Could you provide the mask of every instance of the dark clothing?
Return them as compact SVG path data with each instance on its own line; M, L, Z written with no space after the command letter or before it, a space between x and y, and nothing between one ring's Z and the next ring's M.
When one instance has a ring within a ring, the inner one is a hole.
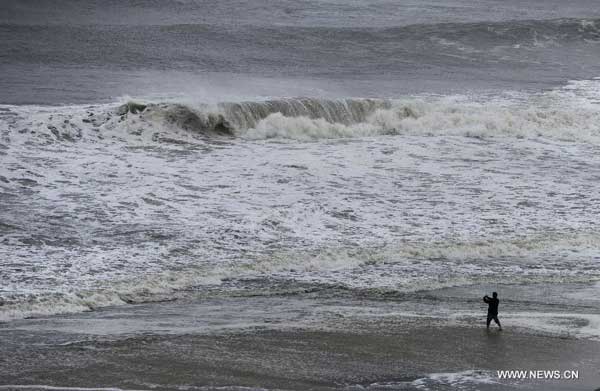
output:
M483 299L484 302L488 304L487 325L488 331L491 322L493 319L497 325L498 323L499 330L503 330L498 319L498 313L499 299L496 297L489 297L486 295Z
M487 326L489 329L489 326L492 320L494 320L496 324L500 325L497 315L498 314L492 314L488 312L487 319Z
M492 318L497 316L498 312L499 300L500 299L494 298L485 297L484 300L488 305L488 318L489 318L491 314Z

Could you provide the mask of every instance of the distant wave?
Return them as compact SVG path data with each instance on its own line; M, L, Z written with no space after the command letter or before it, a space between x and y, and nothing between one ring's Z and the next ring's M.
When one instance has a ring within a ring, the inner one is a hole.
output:
M489 45L495 46L520 44L525 45L539 46L545 43L563 43L577 41L600 41L600 19L589 19L562 18L558 19L536 20L516 20L496 22L456 23L446 23L426 25L413 25L381 30L391 37L411 36L415 37L434 36L444 40L443 42L461 41L478 46Z
M322 41L346 43L346 38L351 38L355 44L368 42L379 43L394 42L407 39L415 42L437 36L448 40L461 39L474 43L497 44L529 43L534 44L544 39L560 42L572 42L577 40L600 41L600 19L592 18L559 18L555 19L537 19L470 22L449 22L425 24L412 24L395 27L387 27L291 26L255 26L242 24L225 28L218 23L126 26L127 25L100 25L22 24L0 23L0 32L12 33L16 32L34 34L52 32L56 34L87 33L93 30L99 30L111 36L131 34L131 31L137 31L136 39L146 39L156 34L179 36L183 40L193 37L205 36L213 41L216 34L220 42L227 45L233 42L245 41L258 36L269 37L269 41L288 40L310 37L316 39L306 40L305 45Z
M311 74L317 76L393 75L400 77L416 67L428 66L466 66L478 69L484 64L536 64L540 61L559 62L565 60L560 50L555 53L553 49L581 44L596 52L596 44L600 42L600 19L567 19L425 24L418 24L395 27L355 27L315 26L311 27L238 25L225 27L220 24L182 24L143 26L63 25L32 25L0 24L0 38L6 41L8 51L4 61L16 64L46 64L92 66L113 66L138 69L150 66L168 69L182 69L188 71L249 73L283 75ZM571 49L569 59L580 68L584 65L594 67L595 56L585 56ZM544 53L544 59L535 58L531 53ZM135 48L135 56L131 55L131 48ZM114 42L124 43L115 47Z
M415 24L396 27L290 27L259 27L241 26L224 31L220 30L221 38L226 38L223 42L228 42L240 33L269 37L269 41L280 39L289 40L298 37L310 37L313 44L321 41L360 44L371 43L376 46L402 48L396 45L401 41L404 49L409 49L405 42L412 42L416 45L423 41L431 41L443 44L446 42L461 42L470 44L486 51L494 47L518 45L542 47L545 43L571 43L575 41L588 42L600 42L600 19L567 18L527 20L511 20L507 21L452 23ZM182 24L159 27L165 33L205 34L215 32L218 27L211 25ZM421 52L428 51L426 47L419 46Z

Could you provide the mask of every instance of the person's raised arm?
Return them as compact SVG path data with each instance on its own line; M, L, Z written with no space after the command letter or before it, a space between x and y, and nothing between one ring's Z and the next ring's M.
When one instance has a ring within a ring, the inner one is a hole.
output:
M489 298L486 294L483 298L483 300L485 303L489 303Z

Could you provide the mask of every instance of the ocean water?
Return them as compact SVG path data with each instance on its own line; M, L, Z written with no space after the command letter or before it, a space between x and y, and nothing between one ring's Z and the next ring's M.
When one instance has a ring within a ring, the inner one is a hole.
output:
M576 338L600 339L600 229L600 10L595 1L281 1L23 1L3 0L0 12L0 322L161 301L165 319L187 311L168 301L208 292L235 302L236 295L279 296L326 289L325 303L333 290L373 297L407 298L416 292L435 291L455 299L454 304L421 301L383 303L371 312L348 304L341 313L376 317L391 313L435 317L469 325L477 315L466 303L495 288L508 303L506 316L516 327ZM476 381L487 382L479 373L461 372L457 375L436 373L415 386L472 376ZM276 305L303 308L304 304L290 299Z

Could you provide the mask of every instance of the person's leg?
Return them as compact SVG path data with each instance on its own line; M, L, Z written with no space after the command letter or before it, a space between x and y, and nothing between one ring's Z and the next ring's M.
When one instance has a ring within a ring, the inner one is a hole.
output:
M493 317L488 314L487 318L487 322L486 323L487 329L489 329L492 318Z
M493 318L495 322L499 327L499 330L502 330L502 327L497 316L497 315Z

